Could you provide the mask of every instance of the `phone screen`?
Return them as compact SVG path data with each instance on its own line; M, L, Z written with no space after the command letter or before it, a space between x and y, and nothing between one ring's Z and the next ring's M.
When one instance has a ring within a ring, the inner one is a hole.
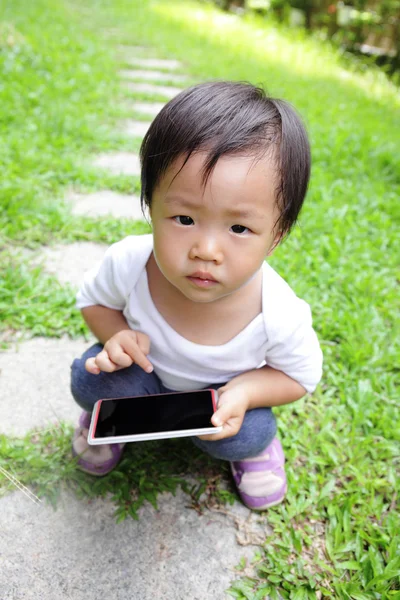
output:
M212 427L211 418L215 410L213 390L199 390L201 391L180 392L134 397L102 400L98 411L93 439L101 439L109 437L168 432L190 429L208 428Z

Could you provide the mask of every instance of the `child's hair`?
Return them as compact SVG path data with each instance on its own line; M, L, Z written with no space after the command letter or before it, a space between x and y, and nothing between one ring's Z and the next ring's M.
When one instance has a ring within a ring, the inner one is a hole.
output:
M278 177L276 195L280 215L275 225L280 233L287 234L296 221L306 194L310 173L311 158L307 134L300 118L291 105L284 101L268 97L264 90L249 83L222 81L216 81L196 85L183 91L165 105L152 123L143 140L140 151L141 165L141 205L143 210L151 205L153 192L168 168L180 156L185 156L185 164L193 153L203 151L207 153L203 174L205 185L220 156L244 154L263 157L268 151L276 162Z

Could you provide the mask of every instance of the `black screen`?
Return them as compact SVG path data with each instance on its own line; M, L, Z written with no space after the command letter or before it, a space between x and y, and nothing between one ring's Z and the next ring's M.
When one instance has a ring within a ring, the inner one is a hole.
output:
M94 438L99 439L109 437L182 430L187 429L207 428L212 427L211 418L214 411L211 391L207 390L202 390L191 392L180 392L129 398L107 399L101 402Z

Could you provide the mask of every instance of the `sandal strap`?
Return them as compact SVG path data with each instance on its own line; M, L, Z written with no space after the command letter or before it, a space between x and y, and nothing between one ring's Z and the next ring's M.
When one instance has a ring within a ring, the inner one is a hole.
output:
M262 460L255 462L249 462L241 461L233 462L234 467L237 471L248 472L273 471L274 471L282 466L282 462L276 459L272 459L268 460Z

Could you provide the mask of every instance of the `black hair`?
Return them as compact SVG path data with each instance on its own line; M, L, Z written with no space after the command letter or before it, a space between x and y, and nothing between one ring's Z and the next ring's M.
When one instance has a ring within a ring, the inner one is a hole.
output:
M276 226L281 234L287 234L296 221L305 197L310 175L311 159L309 142L305 128L299 116L292 106L285 101L268 97L264 89L245 82L215 81L193 86L183 91L165 105L153 121L143 140L140 151L141 166L141 205L143 210L151 205L153 192L168 168L179 156L185 156L184 165L194 152L205 151L207 155L203 170L204 184L209 177L219 158L224 155L243 153L262 157L267 151L271 153L276 163L278 178L276 197L280 213Z

